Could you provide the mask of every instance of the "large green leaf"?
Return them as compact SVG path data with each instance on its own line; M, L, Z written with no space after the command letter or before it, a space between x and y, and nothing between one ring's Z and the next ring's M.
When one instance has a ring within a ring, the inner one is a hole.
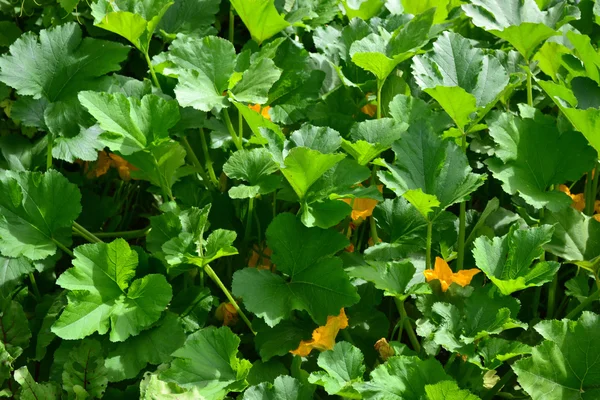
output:
M41 260L56 253L57 247L57 242L67 246L71 243L71 226L81 211L80 199L81 195L78 188L58 172L53 170L43 174L36 172L22 172L0 171L0 250L4 256L17 257L24 256L32 260Z
M251 363L244 359L237 358L238 347L241 340L227 327L216 328L208 327L194 333L188 337L183 347L174 352L170 368L159 375L161 379L170 382L174 382L185 388L196 389L201 396L213 399L223 399L230 391L241 392L247 385L246 378L251 367Z
M492 239L482 236L475 240L473 254L477 265L499 289L504 295L509 295L516 291L525 289L534 286L540 286L552 280L561 265L556 261L541 261L532 266L533 261L541 258L544 253L543 246L550 242L554 229L549 225L543 225L525 230L513 229L506 235L501 237L496 237Z
M34 266L26 257L12 258L8 258L0 256L0 298L10 298L12 291L20 284L28 274L36 271Z
M281 14L277 11L273 0L232 0L231 3L235 10L242 20L248 29L251 35L253 40L260 44L267 39L275 35L290 25Z
M184 34L202 36L216 33L216 29L212 26L215 21L215 15L219 12L220 0L174 0L172 5L166 12L160 22L158 28L170 38L175 39L176 34Z
M369 120L357 123L352 128L350 132L350 140L342 139L342 148L356 159L360 165L366 165L381 153L390 148L394 141L398 140L403 132L407 130L408 124L395 122L393 118L383 118L375 120Z
M472 172L465 154L455 143L443 140L433 133L431 126L421 121L399 140L393 144L392 148L396 156L396 160L394 164L382 161L382 165L386 167L388 171L380 171L378 175L382 182L399 196L419 190L428 195L435 196L440 203L436 216L443 210L453 204L463 201L471 193L483 184L485 177Z
M153 274L131 281L135 275L138 262L138 253L131 249L124 239L117 239L109 244L101 243L83 245L74 249L73 267L63 273L57 281L58 285L69 290L68 297L69 303L59 318L52 327L52 331L61 338L70 340L83 338L96 332L104 334L110 329L110 341L125 341L129 336L135 336L158 320L172 297L172 288L163 275Z
M260 194L261 195L270 193L276 190L281 181L281 177L273 174L279 170L279 165L274 161L269 151L265 149L254 149L250 150L241 150L234 153L223 166L224 172L229 178L247 181L249 185L242 184L232 187L229 191L230 198L253 198Z
M77 398L90 396L94 398L102 398L108 384L107 371L104 365L103 349L99 341L89 339L80 342L69 352L68 361L65 365L62 373L63 389L68 393L70 397Z
M473 24L507 41L516 48L526 60L530 60L538 46L549 37L559 34L556 30L563 24L579 17L579 11L576 7L568 5L564 2L557 2L555 6L542 12L534 0L508 0L502 3L492 0L472 0L471 4L463 5L463 10L472 20Z
M353 394L357 394L356 390L351 387L356 382L362 382L365 373L364 358L361 350L347 342L337 342L332 350L324 352L319 355L317 363L324 371L312 372L308 379L310 383L317 384L324 387L325 391L331 395L339 395L343 397L345 393Z
M88 91L80 93L78 97L82 104L106 132L101 135L102 142L112 150L127 155L144 150L168 137L168 132L179 120L179 109L175 101L168 101L156 95L147 95L140 99L133 97L128 97L120 93L100 93Z
M267 243L273 251L272 261L284 276L265 270L258 270L254 268L247 268L234 273L232 288L235 295L242 298L247 309L263 319L270 326L274 326L291 315L293 310L306 310L319 325L324 325L329 315L338 315L341 308L350 306L358 301L358 294L343 269L341 259L331 256L346 247L348 242L344 236L334 231L317 228L307 228L291 214L285 213L276 217L267 229Z
M269 99L268 95L271 88L279 79L281 75L281 71L270 58L262 58L258 61L252 63L248 69L243 72L241 80L235 84L230 93L234 99L241 102L263 104L267 103Z
M598 152L600 152L600 116L600 109L591 107L587 108L583 107L579 107L578 100L572 90L562 85L556 84L551 82L539 81L539 84L553 101L554 101L561 111L568 119L576 130L582 133L588 141L591 146Z
M116 344L109 352L104 364L107 370L108 381L116 382L128 379L135 378L147 364L157 365L171 360L171 354L176 350L183 346L185 339L183 328L175 314L168 313L158 326L142 332L137 336Z
M518 377L519 383L534 400L544 399L549 400L578 399L591 400L600 397L600 388L597 383L600 375L600 363L596 362L600 351L600 342L596 339L600 334L600 317L596 314L585 311L578 321L562 320L542 321L535 326L535 330L544 337L544 341L533 349L531 357L525 358L514 363L512 367Z
M553 254L569 262L586 261L591 261L600 255L600 223L592 217L587 216L570 207L558 212L550 212L542 222L554 225L554 233L550 242L546 245L546 249Z
M170 0L147 0L143 1L121 0L99 0L95 3L92 3L91 7L95 25L124 37L137 47L141 52L148 53L150 41L155 30L166 11L174 2Z
M218 112L224 107L229 107L229 102L224 93L229 87L229 80L234 71L236 56L235 48L229 41L213 36L209 36L202 38L197 38L180 35L171 45L167 54L168 58L173 65L164 70L166 74L174 74L178 76L178 83L175 89L175 94L180 105L184 107L191 107L204 111L211 111L214 107Z
M38 383L31 375L26 366L23 366L14 372L14 379L21 386L19 398L25 400L38 400L40 399L55 400L60 398L60 389L54 382L44 383Z
M242 399L245 400L308 400L313 399L313 387L302 383L296 379L290 376L280 376L275 379L273 384L265 382L251 387L246 390Z
M496 113L489 119L490 135L498 145L494 155L498 158L489 159L487 163L494 176L503 183L503 189L510 194L518 194L529 204L538 209L545 207L556 211L571 204L571 199L563 193L549 189L553 185L578 180L584 173L592 168L597 155L580 134L572 131L560 132L553 118L525 105L519 105L521 117L508 113ZM540 153L540 148L547 149Z
M465 38L456 33L444 32L435 42L432 52L424 55L415 57L413 61L413 73L418 85L436 100L455 122L460 129L464 128L470 120L470 114L494 101L510 81L508 75L498 60L493 56L484 54L480 48L475 47L476 42Z
M392 261L388 262L378 261L367 261L366 264L353 267L348 271L349 275L353 277L363 279L374 284L379 289L384 290L384 294L388 296L394 296L405 300L410 294L419 293L425 293L429 292L429 286L424 284L425 280L422 267L418 269L409 261Z
M425 386L452 379L444 372L443 368L437 360L433 359L422 360L415 356L396 356L390 358L386 363L379 366L372 371L370 375L370 381L363 383L355 383L354 387L362 394L364 398L380 400L416 400L425 398Z
M366 70L374 74L379 81L383 82L398 64L412 57L423 46L429 41L429 34L433 21L435 10L432 9L417 16L392 33L382 30L380 34L373 33L360 40L356 41L351 45L349 53L353 63Z
M16 358L22 354L23 350L29 346L29 342L31 338L31 332L28 323L27 316L24 311L22 305L18 302L13 300L5 303L2 310L2 315L0 318L0 331L4 332L0 339L3 345L2 351L8 352L12 357Z
M461 389L456 382L457 381L448 380L446 381L442 381L432 385L426 385L425 390L428 400L479 400L479 398L471 393L467 390Z
M93 162L97 157L97 153L102 147L97 139L98 131L86 129L93 123L77 99L78 92L84 90L106 90L112 81L106 74L120 69L119 63L126 59L129 48L115 42L99 40L89 37L82 39L82 32L77 23L68 23L51 29L40 31L39 37L29 31L10 46L10 53L0 57L0 81L14 88L21 96L17 114L29 126L34 126L50 132L56 142L52 150L53 156L73 163L77 158Z
M323 154L318 151L310 149L306 147L296 147L289 152L284 160L284 167L281 171L292 187L300 199L304 199L309 189L325 172L344 159L345 155L341 154Z

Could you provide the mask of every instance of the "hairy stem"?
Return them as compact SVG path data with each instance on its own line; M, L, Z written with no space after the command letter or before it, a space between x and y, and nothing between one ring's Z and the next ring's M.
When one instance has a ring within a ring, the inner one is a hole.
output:
M74 253L67 247L59 241L53 238L51 240L63 251L67 254L73 258L75 258Z
M397 298L394 298L397 307L400 314L401 318L404 322L404 328L406 331L412 346L414 350L419 354L421 349L420 343L414 331L411 323L406 312L404 305L404 301Z
M75 221L73 223L73 228L83 237L87 240L92 243L102 243L103 241L90 232L82 226Z
M149 68L149 72L150 72L153 83L157 88L162 90L161 86L158 80L153 66L151 60L147 51L144 52L145 59Z
M254 335L256 335L249 320L245 314L240 308L228 289L225 286L212 268L208 264L204 266L204 270L209 277L217 284L229 301L234 307L242 319L246 324Z
M245 228L244 239L247 243L249 241L252 230L252 217L254 213L254 198L250 197L248 207L247 213L246 226Z
M526 61L527 69L527 99L528 105L532 107L533 105L533 94L532 73L530 67L529 60Z
M577 307L567 314L566 319L570 319L572 320L574 318L582 311L592 303L600 298L600 289L598 290L597 290L589 296Z
M29 276L30 280L33 290L35 297L38 301L41 299L41 294L37 285L33 271L32 273L29 273Z
M457 270L462 270L464 267L465 240L466 234L466 202L464 201L460 203L459 214L459 233L458 238L457 261ZM461 146L464 152L466 153L467 144L466 139L466 134L461 128L462 134L462 141Z
M371 237L373 241L373 244L376 245L379 243L379 239L377 229L375 218L374 218L372 214L369 218L370 229ZM372 186L376 186L377 184L377 168L378 167L374 166L371 172L371 176L370 185Z
M53 136L50 132L47 135L48 140L47 149L46 170L48 170L52 169L53 159L52 155L53 143Z
M228 32L229 36L229 40L233 45L234 39L234 30L235 18L233 5L230 5L229 16L229 30Z
M432 263L431 256L432 238L432 234L433 222L428 220L427 225L426 247L426 269L431 269Z
M549 288L547 308L547 312L546 319L552 319L554 316L556 301L556 294L558 286L558 272L554 277L554 278Z
M112 238L114 237L126 239L131 239L143 237L147 235L151 228L147 227L142 229L136 230L127 231L111 232L96 232L92 234L98 239L103 238ZM83 236L78 230L73 232L79 236Z
M243 147L242 143L239 139L237 133L236 133L231 121L228 111L225 107L223 110L223 117L224 121L229 133L230 133L232 140L238 151L243 149Z

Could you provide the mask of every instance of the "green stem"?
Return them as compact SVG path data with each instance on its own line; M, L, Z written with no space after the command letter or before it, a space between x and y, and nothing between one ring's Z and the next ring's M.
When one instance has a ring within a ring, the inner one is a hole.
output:
M589 296L577 307L573 310L567 314L566 319L571 319L571 320L575 317L588 306L592 303L600 298L600 289L598 290L597 290Z
M40 300L41 298L41 294L38 287L33 273L29 273L30 282L31 282L34 293L37 300Z
M249 201L247 214L246 225L245 230L244 239L247 243L249 241L252 229L252 218L254 211L254 198L250 198Z
M431 258L432 236L433 221L428 221L427 224L426 248L426 269L431 269L432 262Z
M256 335L252 328L252 326L248 318L240 308L235 300L229 291L224 285L213 269L212 269L208 264L204 266L204 270L209 277L217 284L229 301L234 307L242 319L246 324L254 335Z
M103 238L111 238L116 237L126 239L131 239L143 237L147 235L151 228L147 227L142 229L137 230L114 232L97 232L92 234L98 239ZM80 231L76 230L73 232L80 236L84 237Z
M383 85L384 85L385 79L383 80L377 80L377 119L383 118L382 117L382 104L381 93Z
M379 239L377 229L375 218L371 215L369 219L371 237L373 241L373 244L376 245L379 243ZM371 172L371 176L370 185L376 187L377 183L377 166L374 166Z
M73 228L78 231L81 235L82 236L92 243L102 243L103 241L90 232L82 226L75 221L73 223Z
M552 319L554 316L556 300L556 293L558 286L558 274L556 274L550 286L548 295L548 299L547 312L546 319Z
M235 18L233 5L230 5L229 18L229 40L233 45L234 39L234 30Z
M52 163L53 159L52 155L53 143L53 135L50 133L48 133L47 138L48 136L47 152L46 169L48 170L52 169Z
M51 240L62 250L67 254L73 258L75 258L74 254L72 251L59 241L55 239L52 238Z
M454 362L457 357L457 354L459 353L454 352L450 357L446 363L444 367L444 369L447 373L448 371Z
M487 392L482 396L482 400L492 400L497 393L514 377L514 373L512 369L509 369L499 381Z
M533 102L532 75L530 68L529 60L526 60L527 70L527 98L528 104L529 106L533 106Z
M243 125L243 121L244 121L241 113L238 113L238 126L239 140L243 145L244 132Z
M596 196L597 187L598 183L598 175L596 172L596 168L594 168L588 173L585 188L585 206L584 213L589 216L593 215ZM594 178L591 178L593 174Z
M218 189L219 183L214 170L213 165L212 159L211 159L205 136L204 130L200 127L200 137L203 153L205 158L206 168L208 171L211 180L214 187Z
M147 51L145 51L144 54L151 76L153 83L157 88L162 90L153 66L150 58Z
M238 137L233 126L227 109L225 107L223 110L223 115L224 121L228 130L237 149L238 150L242 150L243 146Z
M406 331L413 348L417 353L420 353L421 347L418 339L414 331L411 323L406 312L404 305L404 301L397 298L394 299L402 320L404 320L404 328Z
M191 159L192 163L196 168L208 190L213 190L214 188L212 182L208 177L206 173L189 142L187 137L183 136L181 142L186 150L187 156Z
M459 228L458 243L457 266L457 270L462 270L464 267L465 240L466 234L466 202L464 201L459 204ZM467 141L466 143L466 134L460 127L462 134L462 140L461 147L466 154Z
M277 214L277 192L274 192L273 195L273 201L272 206L273 214L273 218L275 218Z

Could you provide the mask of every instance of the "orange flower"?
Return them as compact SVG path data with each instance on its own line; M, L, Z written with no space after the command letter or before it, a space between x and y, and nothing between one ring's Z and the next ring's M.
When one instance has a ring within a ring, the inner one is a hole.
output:
M271 261L272 250L263 243L262 245L255 244L252 248L250 257L248 263L248 267L255 268L262 270L264 269L269 270L271 269L273 265Z
M387 341L386 338L381 338L375 343L374 347L375 349L379 354L383 361L385 361L396 354L394 350Z
M579 211L583 211L585 207L585 200L584 195L583 193L577 194L573 194L571 193L569 188L565 185L561 184L560 186L559 184L559 190L567 195L572 198L573 202L571 206Z
M99 177L107 173L111 167L116 168L122 180L127 181L131 179L130 172L138 169L121 157L113 153L108 153L104 151L100 151L99 154L98 159L91 170L89 167L89 163L85 163L85 170L88 178Z
M306 356L314 349L321 351L332 350L335 344L335 339L339 331L348 327L348 318L346 317L344 309L342 308L338 316L328 316L326 325L318 328L313 331L311 340L305 341L301 341L297 349L289 352L303 357Z
M378 201L373 199L367 198L355 198L353 199L347 198L341 200L352 206L352 210L351 217L353 221L362 221L371 216L375 207L378 203ZM377 185L378 189L381 193L383 189L383 185Z
M360 109L363 113L370 116L370 117L374 117L376 115L377 111L377 105L369 103L368 103ZM371 94L372 93L367 93L365 97L368 99Z
M441 257L436 257L435 266L434 270L425 270L424 273L427 282L438 279L441 285L442 291L447 291L451 284L455 283L463 287L467 286L471 281L474 275L475 275L481 271L476 268L467 270L463 270L453 273L447 263Z
M236 324L238 320L238 313L233 304L229 302L228 303L222 302L217 308L215 312L215 316L218 320L223 322L223 326L232 326Z
M256 112L261 114L264 118L269 120L270 122L271 118L269 112L269 111L272 108L268 105L263 107L262 108L260 104L255 104L253 105L248 105L249 108Z

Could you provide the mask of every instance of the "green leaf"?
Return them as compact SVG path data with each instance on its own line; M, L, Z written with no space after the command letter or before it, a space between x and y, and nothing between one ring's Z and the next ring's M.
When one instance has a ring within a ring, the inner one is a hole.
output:
M523 230L518 229L514 228L506 236L496 237L491 240L486 237L482 236L475 240L473 254L476 264L500 290L504 295L509 295L516 291L522 290L534 286L540 286L552 280L558 271L560 263L552 261L541 261L532 266L533 262L541 258L544 253L544 246L551 240L554 229L551 225L544 225Z
M171 382L165 382L159 379L158 373L151 373L147 372L140 384L140 400L197 400L203 398L199 390L195 388L190 390L186 390L182 388L175 383ZM165 368L159 367L159 371Z
M141 100L134 97L127 97L120 93L100 93L88 91L79 93L79 101L98 122L101 128L107 131L101 135L102 142L112 150L117 151L124 155L129 155L146 149L167 138L169 129L173 128L179 120L179 110L176 101L168 101L156 95L146 95Z
M488 121L491 136L497 144L496 157L486 161L494 176L503 183L503 189L510 194L518 194L529 204L538 209L545 207L555 211L570 205L572 200L562 192L549 190L551 185L577 180L587 171L591 169L597 156L592 148L588 146L579 133L570 131L560 133L554 119L525 105L520 105L521 117L508 113L494 113ZM547 150L540 154L541 145Z
M341 144L341 136L337 131L328 127L321 127L305 124L299 129L290 134L290 141L295 144L296 147L306 147L324 154L331 154L338 150Z
M22 34L21 30L14 22L8 21L0 21L0 47L8 47L19 38Z
M105 80L103 75L120 69L119 63L127 58L128 48L118 43L88 38L82 39L82 33L79 24L72 22L50 29L40 31L39 39L34 33L26 33L10 47L10 53L0 57L0 81L14 88L21 95L54 102L75 97L79 91L99 89Z
M17 257L24 256L32 260L41 260L56 253L57 248L56 241L68 247L71 242L71 225L81 212L80 200L81 196L78 188L58 172L53 170L43 174L36 172L22 172L0 171L0 250L5 257Z
M269 99L268 94L274 83L278 81L281 75L281 71L270 58L261 58L258 62L252 63L248 69L244 71L241 79L231 90L231 94L234 99L241 102L263 104L267 103Z
M297 349L299 343L303 340L310 340L313 330L311 324L306 323L306 320L284 320L272 328L260 319L253 320L253 327L257 333L255 340L256 347L261 357L262 361L267 361L276 356L284 356L292 350Z
M351 277L363 279L374 284L376 288L384 291L384 295L397 297L401 299L406 299L409 295L422 288L425 281L422 268L417 269L410 261L391 261L387 262L379 261L366 261L366 265L359 265L348 270L348 273Z
M558 212L549 212L543 222L554 226L554 233L550 242L545 247L549 252L570 262L583 261L591 261L600 255L600 223L593 218L585 215L570 207Z
M493 337L482 341L478 346L478 353L483 357L485 368L489 370L494 370L500 367L503 362L522 355L531 355L531 346L525 344L515 340L509 340Z
M130 282L135 275L135 270L138 263L138 254L122 239L118 239L108 244L100 243L83 245L74 249L73 267L64 272L57 281L58 285L69 290L68 297L69 303L60 317L52 327L52 331L60 337L69 340L83 338L96 332L104 335L111 327L110 340L116 342L125 340L131 336L135 336L158 320L172 297L172 289L163 275L152 274Z
M15 300L7 302L3 307L0 319L0 330L4 333L0 338L4 348L12 357L16 358L22 354L23 350L27 348L32 335L29 326L27 318L22 306Z
M0 256L0 298L10 298L11 293L24 279L28 274L34 272L35 268L31 262L26 257L12 258L7 258Z
M25 365L14 372L14 378L21 387L20 392L20 399L25 400L36 400L41 399L54 400L60 398L60 388L56 386L56 384L52 382L46 383L40 383L36 382L29 372Z
M578 321L563 320L542 321L535 326L536 331L546 339L532 350L532 356L518 361L511 366L518 377L518 382L529 395L535 400L542 399L555 400L572 398L593 399L600 395L600 389L597 378L600 374L600 364L589 358L590 353L596 356L600 353L600 343L596 339L600 333L600 321L598 315L588 312L584 312Z
M159 25L159 29L163 32L167 34L169 38L175 39L177 34L183 34L200 36L204 36L217 33L213 26L215 20L215 16L219 10L220 0L174 0L173 4L165 13Z
M579 10L575 7L569 5L565 2L559 2L554 6L545 11L541 11L534 0L510 0L501 4L492 0L473 0L470 4L462 6L463 10L472 20L473 24L507 41L515 47L526 60L530 60L538 46L549 37L559 34L555 31L563 24L579 17Z
M423 13L432 8L436 8L434 19L434 24L438 24L446 20L448 16L449 6L451 0L400 0L405 13L416 15Z
M407 191L402 196L413 205L426 220L429 220L428 215L433 212L435 208L439 207L441 203L439 201L436 196L424 193L421 188L416 189L411 189Z
M107 377L110 382L118 382L127 379L135 378L148 364L156 365L170 361L172 353L184 345L185 339L185 334L177 316L171 313L167 313L165 317L158 326L142 332L137 336L131 338L124 342L118 343L114 348L110 350L104 364L107 370Z
M373 73L380 82L384 81L398 64L412 57L423 46L429 41L429 34L433 21L435 10L432 9L417 16L391 34L383 29L381 34L373 33L353 43L350 48L350 55L352 62L363 69Z
M327 316L339 314L341 308L350 306L358 301L358 296L342 267L341 259L331 256L346 247L348 242L344 236L334 231L306 227L291 214L285 213L277 216L267 229L267 244L273 251L272 261L284 276L265 270L246 268L235 273L232 286L234 295L242 297L247 309L265 320L271 328L290 316L293 310L306 310L317 324L325 325Z
M275 35L290 25L277 10L273 0L232 0L231 3L237 13L249 31L253 40L260 44L267 39Z
M341 154L322 154L321 152L304 147L297 147L290 150L284 161L284 167L281 171L292 187L300 199L304 199L309 189L325 172L344 159L345 155Z
M384 0L342 0L342 3L347 16L350 21L355 18L359 18L363 20L368 20L378 14L384 4Z
M128 40L144 53L148 53L150 41L157 26L168 8L173 5L173 1L167 0L148 0L141 2L134 2L127 0L101 0L91 5L95 25L117 34Z
M380 232L380 237L385 241L391 243L410 246L415 246L419 248L425 248L425 240L427 223L418 210L413 206L403 197L398 197L394 199L387 199L375 207L373 214Z
M42 319L36 342L35 355L34 359L37 361L41 361L45 356L48 348L57 336L51 331L51 327L67 304L67 299L65 293L61 293L53 299L52 302L45 312ZM36 306L36 314L38 314L38 308L43 307L43 303Z
M364 363L364 357L361 350L347 342L337 342L332 350L326 351L319 354L317 363L324 371L312 372L308 379L309 382L317 385L324 386L326 392L331 395L339 395L343 397L345 393L358 394L352 387L353 383L363 381L363 377L366 369Z
M241 392L247 386L246 377L251 367L251 362L236 357L240 340L228 327L208 327L194 333L188 337L183 347L173 353L174 360L169 369L162 373L160 378L168 382L174 382L184 388L196 389L201 396L214 399L223 399L230 391Z
M230 198L253 198L260 194L267 194L276 190L281 183L281 177L273 174L279 170L279 166L273 159L269 151L265 149L254 149L250 150L240 150L231 155L223 167L223 172L230 178L248 182L249 186L243 184L232 187L229 191Z
M467 390L461 389L456 382L457 381L448 380L439 382L433 385L426 385L425 390L428 400L479 400L479 398L471 393Z
M131 178L145 180L160 188L167 188L169 193L172 187L179 179L187 173L182 168L185 164L186 151L180 144L174 141L167 141L151 147L149 150L136 152L124 158L136 168L130 171Z
M180 106L189 107L208 112L214 108L218 113L222 108L230 106L224 93L229 87L229 80L234 72L236 54L234 46L227 40L214 36L207 36L202 39L180 35L171 45L167 54L168 59L174 65L164 70L166 74L177 74L179 81L174 91Z
M281 376L276 378L273 384L269 383L262 383L256 386L252 386L246 390L242 399L245 400L309 400L313 398L313 388L310 386L302 383L296 379L290 376Z
M86 399L89 395L93 398L102 398L108 384L107 371L104 365L103 349L99 341L87 339L80 343L69 352L68 361L65 365L62 373L63 389L68 393L70 397L79 398L85 394Z
M391 358L385 363L375 368L370 374L371 380L364 383L357 383L353 386L366 398L379 400L404 399L417 400L425 397L425 385L432 384L451 379L446 373L438 361L434 359L422 360L415 356L396 356Z
M351 128L350 135L352 142L342 138L342 148L356 159L360 165L366 165L381 153L390 148L394 141L398 140L403 132L407 129L408 125L403 123L398 123L390 118L383 118L375 120L369 120L357 123Z
M600 110L593 108L582 109L576 108L579 105L577 99L572 91L566 87L551 82L539 81L538 83L555 103L572 124L574 128L583 134L593 148L600 153L600 135L598 135L600 123Z
M456 33L445 32L434 42L433 52L413 58L413 73L419 86L437 100L453 119L457 121L456 114L462 111L468 118L468 113L476 111L474 107L464 110L460 109L470 102L471 96L475 99L477 107L483 107L495 100L508 83L508 75L504 68L494 56L484 54L483 50L475 46L477 43ZM448 101L443 100L458 95L462 99L457 106ZM466 124L456 122L460 127ZM449 88L460 88L464 90L454 89ZM453 108L457 112L452 112Z
M382 161L382 165L386 167L389 171L380 171L378 175L382 182L400 197L409 191L421 189L423 193L437 197L439 204L437 214L451 205L462 201L471 193L483 184L485 177L472 172L465 154L455 143L443 140L432 132L432 128L423 121L411 129L415 129L393 144L392 148L396 156L395 165ZM418 193L413 191L412 195Z

